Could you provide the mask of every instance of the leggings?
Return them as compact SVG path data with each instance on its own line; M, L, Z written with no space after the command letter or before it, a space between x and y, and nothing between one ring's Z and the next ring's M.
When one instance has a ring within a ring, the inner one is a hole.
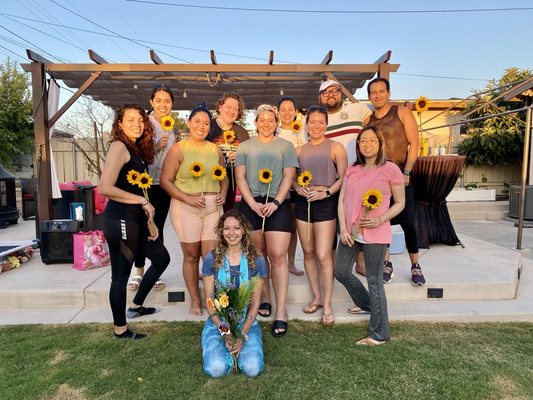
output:
M233 367L233 359L225 345L225 341L218 329L211 320L207 320L202 333L202 348L203 368L205 373L209 376L214 378L221 377L230 373ZM258 375L263 371L264 363L264 358L262 344L262 335L260 327L257 321L254 321L248 333L248 340L244 342L238 358L238 367L243 373L249 377L254 377Z
M111 282L109 298L115 326L126 326L126 314L127 283L135 257L146 255L151 261L151 266L146 272L133 301L137 305L142 305L148 294L170 262L170 256L167 250L159 238L155 241L147 241L148 231L146 219L131 218L123 220L118 219L104 218L104 233L109 246L111 263Z
M379 341L385 341L390 339L390 335L386 296L383 281L384 260L387 244L362 244L357 242L351 247L349 247L339 240L335 263L335 276L338 281L344 285L355 304L364 310L371 312L370 319L369 333L368 336ZM362 283L352 272L352 271L358 252L363 249L367 275L368 290L364 287Z

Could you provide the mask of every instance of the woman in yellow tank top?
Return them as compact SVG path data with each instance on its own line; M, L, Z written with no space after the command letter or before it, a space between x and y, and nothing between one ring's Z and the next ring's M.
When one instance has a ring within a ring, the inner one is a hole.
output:
M228 178L221 175L217 176L213 171L217 170L225 172L223 155L221 151L215 144L208 142L206 138L209 132L211 116L204 103L200 103L196 108L191 111L187 124L190 134L188 138L173 145L165 159L161 176L161 187L171 196L170 215L171 221L180 242L184 256L183 263L183 274L186 286L190 296L190 308L189 313L194 316L202 316L202 308L198 283L199 277L199 263L200 257L204 258L216 245L216 236L215 229L220 215L221 207L224 203L228 187Z

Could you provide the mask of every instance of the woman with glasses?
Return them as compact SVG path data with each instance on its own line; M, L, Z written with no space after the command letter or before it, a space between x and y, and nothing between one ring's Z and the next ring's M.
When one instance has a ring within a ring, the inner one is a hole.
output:
M328 122L328 115L326 109L321 106L313 106L308 109L306 122L310 139L308 143L298 148L299 178L292 184L297 194L295 210L294 214L297 222L298 233L304 256L304 264L313 298L303 310L306 314L313 314L323 307L324 309L321 320L322 325L334 325L334 316L331 301L334 281L332 248L336 233L336 226L338 195L347 166L347 156L344 148L341 144L324 137Z
M232 93L224 93L215 106L215 110L219 116L211 121L211 127L207 140L216 144L222 149L225 159L227 174L230 182L226 200L224 204L224 212L233 208L235 203L236 188L234 170L231 165L235 159L236 150L240 144L250 138L247 130L237 123L243 116L245 105L242 99L238 94Z
M291 142L296 149L304 145L308 141L303 121L297 119L298 111L294 98L287 96L282 96L278 103L278 107L280 119L280 126L277 130L276 136ZM301 276L305 273L295 267L295 257L297 242L297 238L296 221L294 221L293 228L289 245L288 254L289 272L297 276ZM296 193L291 189L290 196L291 207L294 214L294 207L296 200Z
M169 86L163 85L159 85L154 87L150 99L150 104L153 112L149 116L149 121L152 126L154 134L153 137L155 152L154 161L149 166L149 173L153 180L152 186L148 189L148 193L155 210L154 222L159 231L159 238L164 243L164 226L170 206L170 197L160 186L160 178L163 162L170 148L176 141L176 137L174 126L164 124L166 117L170 116L174 99L173 94ZM144 275L144 270L145 258L135 260L135 265L136 271L133 278L128 282L128 289L134 291L138 289ZM161 290L165 288L165 284L162 279L158 279L154 286L154 290Z
M237 184L242 196L240 208L254 229L253 238L257 247L270 262L271 278L276 298L275 320L272 327L272 334L276 337L283 336L288 331L286 304L288 285L288 274L287 253L292 225L292 214L288 194L292 184L298 164L294 147L291 143L274 135L279 120L277 108L270 105L262 105L257 108L255 122L259 135L240 145L235 158L235 167ZM267 279L263 287L259 314L266 317L271 314L270 286Z
M164 162L161 177L161 187L171 196L170 215L171 221L180 242L183 254L183 274L186 286L190 296L190 307L189 314L193 316L202 316L202 309L199 287L199 265L200 257L204 258L216 245L216 238L215 228L221 213L221 208L225 200L228 187L227 176L221 181L214 172L223 165L224 160L221 150L215 145L206 140L210 127L211 115L203 102L191 111L187 124L190 133L187 139L182 140L173 145Z
M383 280L384 256L392 238L391 226L389 221L403 209L405 204L405 188L402 173L397 165L386 160L383 135L377 127L367 126L358 137L356 150L357 160L346 171L339 196L338 213L340 228L340 242L336 253L335 270L335 277L344 285L355 304L348 312L353 313L371 311L368 336L358 341L358 345L376 346L386 343L390 338L387 304ZM351 271L358 253L363 249L367 275L368 291ZM391 195L395 203L389 207Z

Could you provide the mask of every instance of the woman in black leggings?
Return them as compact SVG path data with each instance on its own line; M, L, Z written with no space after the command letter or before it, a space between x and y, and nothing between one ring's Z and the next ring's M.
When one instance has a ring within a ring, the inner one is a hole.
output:
M145 335L134 333L128 329L126 319L126 286L135 257L146 256L151 260L152 265L146 272L132 305L127 311L128 319L155 313L157 309L142 306L146 296L169 264L170 256L159 237L159 233L153 221L155 210L138 184L137 175L148 171L147 167L154 159L153 131L145 112L139 105L124 105L117 113L112 129L112 140L99 183L99 191L109 199L104 216L104 231L110 250L112 278L109 296L114 322L114 338L142 339ZM147 246L148 241L154 241L151 245Z

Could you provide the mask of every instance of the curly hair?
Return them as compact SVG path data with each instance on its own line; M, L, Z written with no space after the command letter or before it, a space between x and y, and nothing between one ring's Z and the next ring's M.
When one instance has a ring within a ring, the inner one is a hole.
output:
M252 227L241 211L237 209L230 209L224 213L222 217L219 220L215 229L218 239L217 244L213 250L214 260L214 269L217 270L223 266L227 251L228 245L223 235L224 224L227 218L232 217L238 221L243 232L243 236L241 242L243 254L246 256L248 263L249 269L255 269L255 261L261 254L256 247L252 239Z
M220 114L220 107L225 103L228 98L231 98L237 101L239 105L239 109L237 117L237 120L239 120L243 117L243 113L245 108L245 104L241 96L235 93L224 93L221 98L219 98L215 105L215 111Z
M155 151L153 140L153 128L144 109L140 105L134 104L124 104L117 112L112 126L111 135L111 142L116 141L120 141L132 152L149 164L153 164ZM135 110L142 116L144 125L143 135L135 142L129 139L122 130L119 125L123 120L126 110Z

